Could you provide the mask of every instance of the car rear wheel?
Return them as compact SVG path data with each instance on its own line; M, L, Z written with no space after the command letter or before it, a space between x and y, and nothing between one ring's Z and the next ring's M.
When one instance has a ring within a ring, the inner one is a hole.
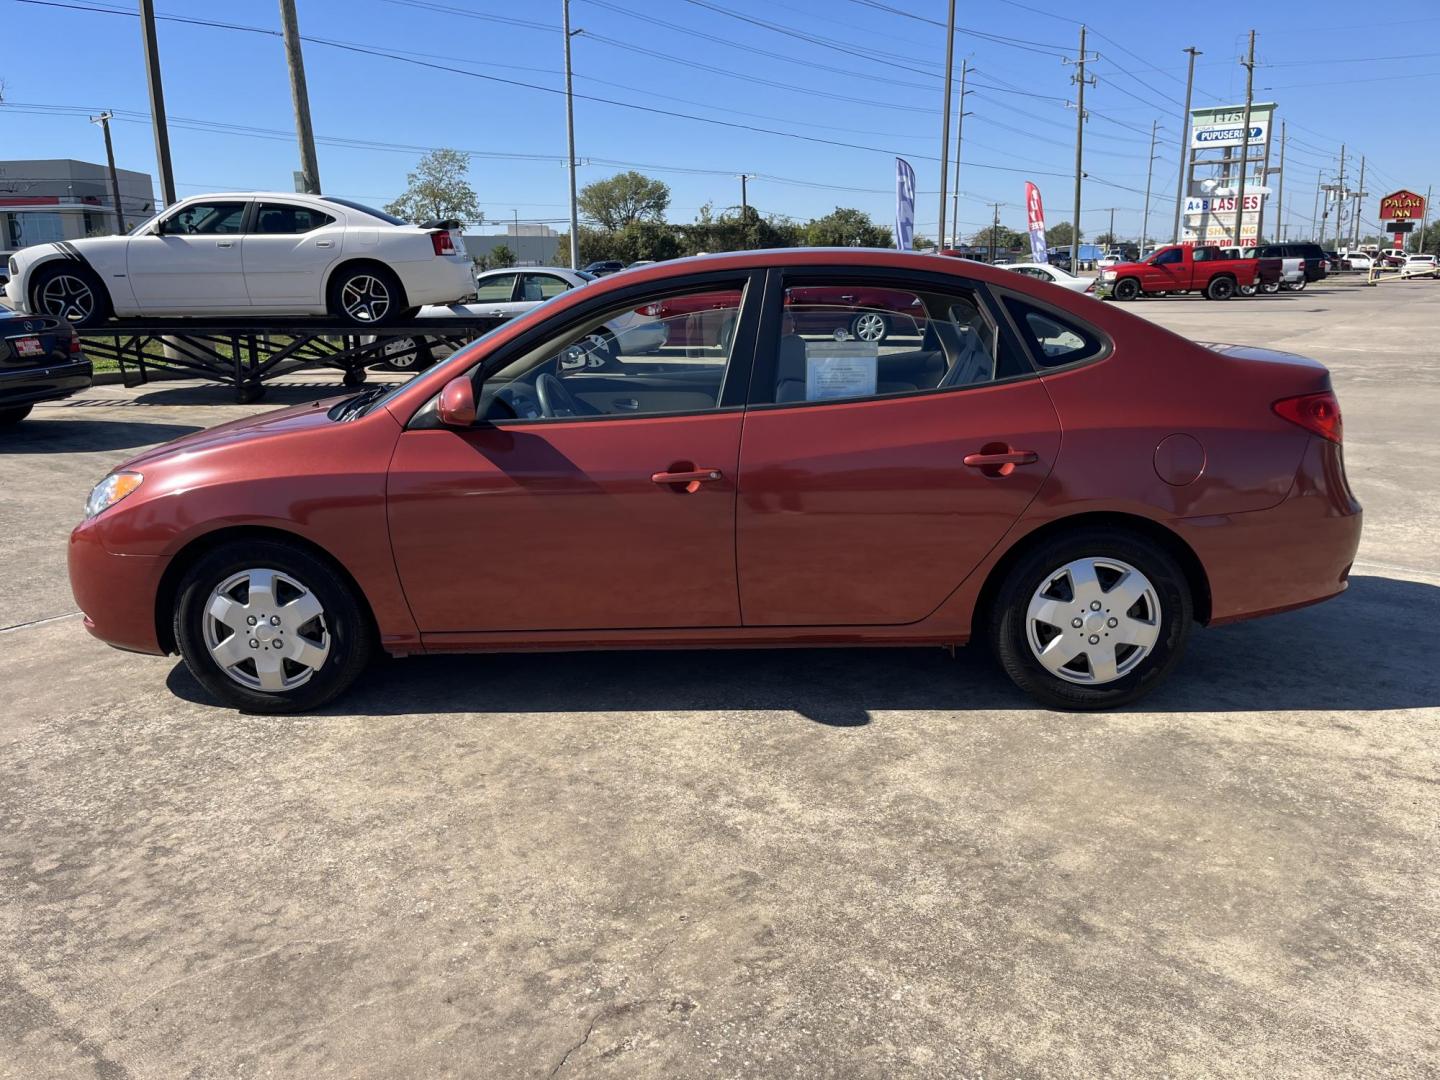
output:
M867 312L858 313L852 320L850 327L850 333L854 338L869 342L881 342L886 338L889 332L889 322L884 316L877 312Z
M404 298L398 279L388 270L377 265L363 265L343 269L335 275L329 286L328 307L331 315L343 322L358 326L380 326L397 322L406 311Z
M1114 286L1113 295L1117 300L1128 301L1135 299L1140 293L1139 281L1129 278L1119 280Z
M1145 538L1123 532L1095 530L1051 539L1022 557L1003 582L990 613L990 639L1004 670L1016 685L1048 707L1077 710L1102 709L1130 703L1151 690L1167 676L1181 657L1193 616L1192 600L1184 574L1164 550Z
M1213 279L1207 287L1205 295L1212 300L1227 300L1233 297L1236 291L1236 283L1233 278L1221 276Z
M1291 291L1303 291L1308 283L1306 279L1303 278L1283 287Z
M381 350L382 366L389 370L411 373L427 369L436 362L429 345L423 338L396 337L387 339Z
M281 542L261 541L221 546L200 559L182 578L174 613L174 636L186 665L201 685L220 701L247 712L278 714L318 708L348 688L366 667L376 649L370 619L353 589L327 562L298 547Z
M0 409L0 427L11 426L17 424L28 416L33 409L33 405L22 406Z
M88 268L68 261L44 265L37 272L31 288L31 307L35 313L63 318L77 328L88 328L103 322L112 314L110 300L103 285Z

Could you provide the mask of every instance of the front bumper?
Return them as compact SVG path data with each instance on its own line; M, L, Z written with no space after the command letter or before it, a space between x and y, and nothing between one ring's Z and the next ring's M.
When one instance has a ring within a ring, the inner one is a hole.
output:
M166 556L114 555L103 546L96 524L97 519L77 526L69 538L68 565L72 593L83 615L86 630L107 644L129 651L161 655L165 653L157 634L156 603L163 576L170 560Z
M8 407L67 397L92 385L93 369L89 359L44 367L0 368L0 406Z

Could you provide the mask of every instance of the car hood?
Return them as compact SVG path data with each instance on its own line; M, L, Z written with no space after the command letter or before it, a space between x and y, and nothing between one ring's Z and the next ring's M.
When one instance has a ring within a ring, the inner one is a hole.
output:
M126 462L120 469L138 469L161 460L168 460L233 444L333 425L327 414L330 407L348 395L344 395L240 419L177 438L150 449Z

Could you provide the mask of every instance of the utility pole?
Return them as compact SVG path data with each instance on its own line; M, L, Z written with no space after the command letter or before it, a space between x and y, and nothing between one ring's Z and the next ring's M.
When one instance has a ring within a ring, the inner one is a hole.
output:
M520 265L522 261L520 257L521 251L520 237L518 219L518 208L512 208L512 219L513 223L512 232L515 246L513 250L513 254L515 259L515 265Z
M1340 246L1342 237L1345 190L1344 174L1345 162L1345 147L1342 143L1340 154L1339 165L1339 171L1336 188L1336 250Z
M124 235L127 231L117 173L109 124L113 114L108 110L95 117L90 117L90 121L102 125L107 161L108 172L118 228L118 234Z
M1182 114L1180 128L1180 154L1174 215L1172 243L1178 244L1181 239L1182 206L1185 195L1189 169L1190 150L1189 145L1189 127L1195 64L1196 56L1201 55L1200 51L1192 46L1184 50L1189 56L1184 107Z
M1433 185L1427 187L1427 193L1425 206L1422 212L1422 218L1419 238L1417 242L1416 250L1415 254L1423 254L1425 246L1425 233L1428 221L1428 212L1430 208L1431 198L1433 191Z
M966 88L968 69L968 59L962 59L955 152L955 164L954 187L952 194L951 248L958 247L959 238L958 200L960 193L959 179L961 160L961 151L963 135L963 120L969 113L965 110ZM942 247L946 241L942 233L938 241Z
M949 132L953 67L953 52L955 29L955 0L949 0L945 58L944 94L942 113L942 137L940 161L939 221L937 236L942 242L946 232L946 205L949 152Z
M1077 86L1077 123L1071 256L1071 271L1076 271L1079 267L1078 251L1080 238L1080 223L1083 171L1083 134L1086 117L1084 105L1084 93L1087 82L1094 83L1093 77L1086 75L1085 68L1088 61L1086 54L1086 27L1082 23L1079 33L1079 54L1075 61L1076 71L1072 78Z
M1366 157L1362 153L1361 166L1358 184L1358 189L1355 193L1355 205L1352 215L1351 238L1350 246L1352 249L1358 246L1360 237L1361 213L1364 198L1369 194L1364 191L1366 164Z
M741 224L741 243L742 249L748 247L747 229L748 225L748 180L754 178L756 174L749 174L741 173L738 177L741 183L742 195L740 220Z
M1109 245L1112 250L1117 247L1116 239L1114 231L1114 216L1116 208L1112 207L1109 210L1109 228L1108 232L1109 240Z
M580 268L578 225L578 215L573 96L571 53L571 40L574 35L583 32L578 30L572 33L570 27L569 0L562 0L567 134L567 161L569 177L569 196L570 230L569 242L571 269Z
M1284 242L1285 224L1283 220L1283 202L1285 173L1286 127L1285 121L1282 119L1280 141L1280 150L1278 172L1279 179L1277 191L1275 226L1279 242Z
M1149 155L1147 163L1147 178L1145 199L1142 220L1142 228L1140 240L1140 255L1143 259L1146 248L1150 202L1151 186L1155 156L1155 149L1158 120L1152 120L1152 132Z
M999 221L999 211L1002 204L997 202L993 204L993 217L992 226L989 236L989 243L988 260L992 265L995 260L997 248Z
M306 79L303 60L303 49L295 7L295 0L279 0L284 45L290 82L298 145L300 154L300 167L296 190L317 195L321 192L318 162L310 113Z
M1243 246L1242 233L1250 138L1250 127L1252 114L1255 32L1253 28L1249 33L1248 57L1240 62L1247 68L1246 98L1243 114L1239 169L1239 180L1232 241L1236 246Z
M1317 243L1322 243L1321 234L1318 227L1319 221L1319 211L1321 194L1323 186L1323 174L1322 170L1317 170L1316 193L1312 213L1312 224L1309 236Z
M302 49L294 0L279 0L284 43L289 73L301 163L301 191L317 195L321 192L318 164L310 113Z
M166 206L177 201L171 159L158 50L153 0L139 0L143 48L147 72L147 78L162 196Z

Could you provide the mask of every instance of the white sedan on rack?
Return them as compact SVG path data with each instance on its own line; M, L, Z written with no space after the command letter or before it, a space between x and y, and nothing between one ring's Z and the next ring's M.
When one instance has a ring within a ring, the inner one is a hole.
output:
M326 316L354 326L381 326L399 321L424 305L456 301L474 293L471 261L461 244L457 222L439 221L417 226L353 201L330 196L254 192L204 195L182 200L126 234L40 244L21 249L10 258L6 297L15 311L61 317L83 329L112 317L301 316Z

